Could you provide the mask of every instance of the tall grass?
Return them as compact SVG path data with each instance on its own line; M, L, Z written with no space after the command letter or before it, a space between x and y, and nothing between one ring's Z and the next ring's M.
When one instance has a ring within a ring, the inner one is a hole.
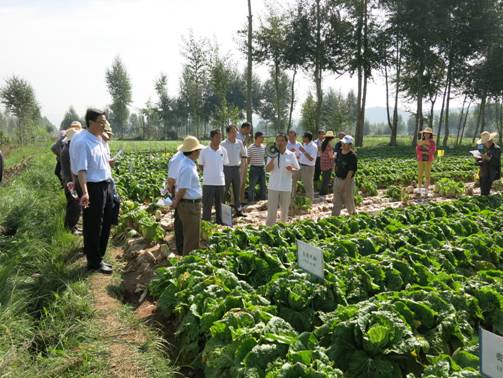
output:
M0 377L61 376L77 376L100 375L106 365L102 347L95 337L98 333L92 324L93 312L82 267L68 263L79 247L79 241L64 230L62 220L64 198L52 173L55 158L48 153L42 153L32 160L30 166L8 185L0 188Z

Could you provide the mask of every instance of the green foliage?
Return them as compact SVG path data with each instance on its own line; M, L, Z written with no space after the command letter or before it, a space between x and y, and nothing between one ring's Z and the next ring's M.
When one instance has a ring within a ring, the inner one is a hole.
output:
M442 178L435 183L435 192L442 196L451 198L455 198L464 195L465 189L463 183L458 182L451 179L446 178Z
M395 201L397 201L401 200L402 196L402 190L398 186L392 185L386 190L386 196Z
M179 344L181 361L203 369L206 376L241 376L245 371L261 377L290 376L319 376L314 373L325 372L331 376L361 377L446 376L469 376L478 362L472 348L478 324L503 333L503 277L497 270L502 268L503 248L503 197L466 198L450 203L429 204L398 209L388 209L376 214L358 214L349 218L335 217L323 219L318 222L302 221L255 230L245 228L213 233L206 249L172 262L171 266L159 269L151 285L151 294L159 299L159 309L177 324L176 340ZM297 238L319 246L324 252L325 276L323 280L313 278L298 268L295 243Z

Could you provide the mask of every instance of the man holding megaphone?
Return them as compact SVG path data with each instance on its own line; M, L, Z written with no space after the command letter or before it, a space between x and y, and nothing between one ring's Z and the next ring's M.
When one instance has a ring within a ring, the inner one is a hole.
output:
M287 137L283 134L279 134L276 138L276 149L269 148L267 154L269 155L266 166L266 171L270 174L268 188L268 207L267 226L275 224L277 220L277 213L279 207L281 211L280 222L286 222L288 217L288 211L290 203L292 190L292 175L299 171L300 167L295 154L287 149ZM275 157L269 154L276 152Z

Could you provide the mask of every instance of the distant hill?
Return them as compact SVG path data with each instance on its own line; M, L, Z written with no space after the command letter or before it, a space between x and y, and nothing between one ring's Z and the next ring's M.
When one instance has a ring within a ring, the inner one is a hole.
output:
M367 107L366 110L365 117L367 121L371 124L387 123L387 116L385 107ZM398 113L406 123L410 115L410 114L406 112L399 109ZM390 108L390 116L392 116L392 108Z

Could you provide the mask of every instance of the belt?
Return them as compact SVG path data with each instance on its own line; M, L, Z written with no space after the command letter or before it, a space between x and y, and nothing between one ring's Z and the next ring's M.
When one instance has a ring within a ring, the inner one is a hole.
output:
M225 165L224 168L240 168L240 165Z
M310 167L314 167L314 165L302 164L299 165L301 166Z
M199 203L201 202L201 199L181 199L181 202L194 203L192 204Z
M251 168L263 168L266 166L262 165L256 166L257 165L250 165Z
M111 179L107 179L109 180L106 180L98 182L87 182L87 185L98 185L105 184L109 184L113 181Z

